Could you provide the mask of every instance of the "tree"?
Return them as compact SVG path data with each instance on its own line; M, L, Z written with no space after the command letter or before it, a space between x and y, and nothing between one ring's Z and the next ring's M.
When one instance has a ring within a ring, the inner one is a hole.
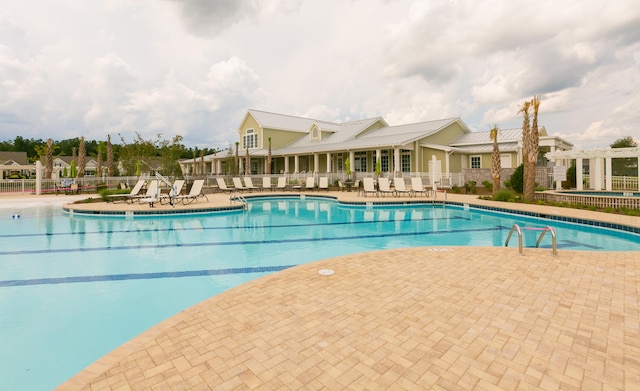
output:
M239 155L239 143L237 140L235 143L235 155L236 167L235 174L238 175L239 175L240 164Z
M530 101L525 101L520 107L519 113L523 114L523 122L522 129L523 135L522 139L523 143L524 174L523 191L523 199L532 203L535 197L535 181L539 142L538 123L538 115L540 100L537 95ZM533 108L533 121L531 124L530 117Z
M46 148L46 153L45 174L45 178L47 179L51 179L53 170L53 141L51 138L47 139Z
M638 176L638 162L637 158L613 158L612 161L612 175L623 176ZM613 142L610 146L612 148L631 148L638 147L638 143L630 136L626 136L628 137L621 138Z
M501 168L500 153L498 145L498 139L499 129L496 123L493 128L490 130L489 135L493 143L492 158L491 162L492 164L491 168L492 180L493 180L492 193L495 196L500 187L500 176Z
M96 165L96 171L95 175L99 178L102 177L102 152L103 142L100 142L97 148Z
M107 140L107 164L108 176L113 178L114 174L114 158L113 147L111 141L110 135L108 135Z
M80 139L79 143L78 160L78 177L84 177L85 173L86 163L86 150L85 139L83 135Z
M246 145L245 158L245 162L244 173L245 175L249 175L251 174L250 165L250 157L249 152L248 145Z

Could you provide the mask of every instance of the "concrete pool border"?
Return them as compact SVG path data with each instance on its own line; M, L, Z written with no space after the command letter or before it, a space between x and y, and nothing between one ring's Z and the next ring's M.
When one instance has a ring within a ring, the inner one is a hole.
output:
M62 385L59 389L240 388L290 389L297 388L362 389L383 388L576 389L631 389L640 386L640 313L638 304L640 252L609 252L563 251L555 259L548 250L527 249L521 257L514 248L426 247L349 255L302 265L255 280L213 297L151 328L94 363ZM449 201L471 204L490 205L530 212L595 220L638 227L638 218L580 210L482 201L472 196L449 195ZM342 199L376 201L336 193ZM335 275L324 276L317 273L323 269L334 269Z

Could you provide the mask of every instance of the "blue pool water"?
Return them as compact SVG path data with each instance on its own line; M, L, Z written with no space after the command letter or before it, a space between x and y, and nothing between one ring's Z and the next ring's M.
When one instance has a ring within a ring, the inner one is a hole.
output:
M55 387L103 355L157 323L196 303L242 283L291 266L345 254L382 249L421 246L502 246L513 224L528 227L553 226L556 232L559 250L640 250L640 235L603 228L455 206L430 205L364 207L342 205L332 200L308 197L304 201L298 198L250 200L248 211L127 219L123 217L90 217L63 214L60 207L37 207L18 210L0 209L0 389L46 390ZM525 246L534 245L538 231L525 232ZM541 246L550 247L551 239L547 235ZM517 240L512 240L510 246L517 247ZM18 212L21 218L12 218Z

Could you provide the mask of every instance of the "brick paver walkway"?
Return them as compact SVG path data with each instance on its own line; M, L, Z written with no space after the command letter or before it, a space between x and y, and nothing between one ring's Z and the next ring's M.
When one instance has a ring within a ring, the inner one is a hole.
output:
M193 389L198 390L253 389L278 390L323 389L375 390L379 389L506 390L522 389L605 390L640 389L640 307L638 303L640 284L640 252L584 252L560 250L555 258L549 249L525 249L525 256L519 256L515 248L427 247L381 251L345 256L298 266L242 285L207 300L163 322L112 352L61 386L61 390ZM333 269L334 275L319 274L320 269Z

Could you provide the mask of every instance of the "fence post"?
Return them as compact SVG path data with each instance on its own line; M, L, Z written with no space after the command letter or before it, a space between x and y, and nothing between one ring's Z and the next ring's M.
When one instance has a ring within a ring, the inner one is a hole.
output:
M36 178L35 191L36 195L40 195L42 190L42 164L39 160L37 161L36 162Z

